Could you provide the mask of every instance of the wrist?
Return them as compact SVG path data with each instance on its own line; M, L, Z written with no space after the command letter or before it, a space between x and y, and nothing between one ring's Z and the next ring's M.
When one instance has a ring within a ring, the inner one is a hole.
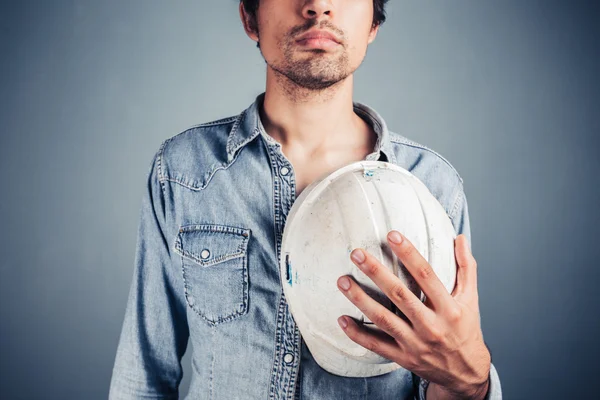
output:
M490 378L488 374L488 378L483 383L458 391L457 390L442 386L433 382L429 382L425 394L425 400L462 400L466 399L471 400L484 400L486 397L489 390Z
M485 381L483 385L476 389L472 397L472 399L477 400L481 400L485 399L489 390L490 381L490 377L488 376L487 380Z

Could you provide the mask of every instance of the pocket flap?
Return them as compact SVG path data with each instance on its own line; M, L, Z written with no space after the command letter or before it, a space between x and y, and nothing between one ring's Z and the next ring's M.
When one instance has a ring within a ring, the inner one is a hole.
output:
M245 228L213 224L194 224L180 227L175 243L174 250L179 254L205 267L231 259L241 257L245 255L247 250L247 245L250 234L250 230Z

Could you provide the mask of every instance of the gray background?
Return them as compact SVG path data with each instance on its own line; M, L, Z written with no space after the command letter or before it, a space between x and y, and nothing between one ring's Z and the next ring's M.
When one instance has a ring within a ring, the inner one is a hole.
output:
M105 399L133 269L137 221L146 170L161 141L195 124L236 114L249 105L264 88L265 64L253 42L243 33L236 1L64 0L28 0L0 5L0 124L1 217L0 252L0 386L6 399ZM355 99L374 107L386 119L390 128L443 154L463 176L470 209L474 253L479 265L479 284L483 331L502 381L505 398L577 398L595 389L600 331L598 313L599 201L599 8L594 1L507 0L501 1L391 1L387 20L356 74ZM181 391L186 394L189 381L189 352Z

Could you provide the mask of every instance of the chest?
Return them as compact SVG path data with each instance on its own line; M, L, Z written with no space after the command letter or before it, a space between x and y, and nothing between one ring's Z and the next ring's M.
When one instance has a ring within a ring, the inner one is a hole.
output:
M334 172L338 168L331 166L304 165L298 168L294 168L295 177L296 185L296 199L305 188L313 182Z
M323 178L337 170L345 166L354 162L364 160L371 151L368 149L362 149L362 150L342 155L343 156L325 158L327 157L309 159L289 158L293 166L296 186L296 198L300 195L303 190L313 182Z

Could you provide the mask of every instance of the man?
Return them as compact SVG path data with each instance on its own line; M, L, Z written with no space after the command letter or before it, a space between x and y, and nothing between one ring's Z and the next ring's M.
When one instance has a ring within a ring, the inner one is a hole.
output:
M242 0L238 8L246 33L258 45L267 65L266 91L239 115L198 125L164 141L152 160L141 211L134 274L111 383L110 399L177 398L182 372L180 361L190 338L193 346L190 399L406 399L500 398L500 383L481 333L476 286L476 263L469 250L470 230L467 204L460 175L437 153L388 130L383 118L368 106L353 102L353 72L358 68L385 18L385 0ZM337 288L389 335L372 337L347 318L339 320L349 338L402 366L388 374L363 379L330 374L318 366L299 333L283 296L278 264L283 229L291 205L304 188L314 180L352 162L366 159L388 161L406 168L422 180L446 210L456 230L457 285L452 295L441 291L435 276L407 239L396 245L390 238L390 246L418 280L428 299L425 303L415 302L390 274L378 267L378 260L368 253L364 262L354 259L361 249L352 251L353 259L411 319L411 323L385 315L353 281L340 277Z

